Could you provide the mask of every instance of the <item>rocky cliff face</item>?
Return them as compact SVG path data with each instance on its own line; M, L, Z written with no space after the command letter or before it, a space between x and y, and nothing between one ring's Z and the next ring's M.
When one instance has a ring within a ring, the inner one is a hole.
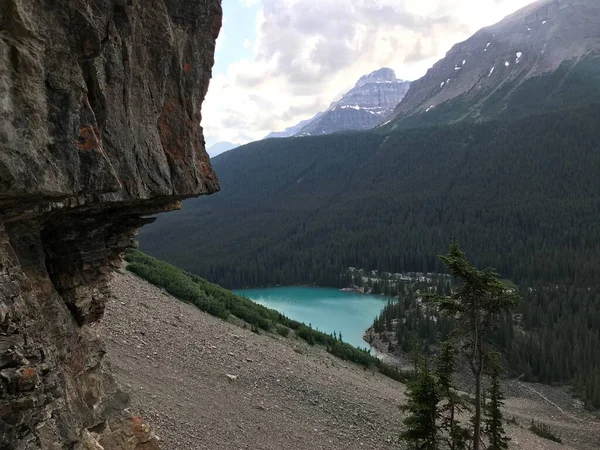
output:
M455 114L446 114L443 121L459 120L464 118L479 119L485 118L491 110L495 111L502 108L498 96L506 97L525 81L537 76L553 72L565 61L575 62L592 55L600 53L600 3L596 0L539 0L512 14L496 24L479 31L466 41L457 44L420 79L412 83L409 91L394 112L396 122L410 116L428 113L433 116L439 106L457 100L467 105ZM422 120L427 120L427 116L421 116Z
M144 215L177 208L181 199L219 190L218 182L205 151L200 121L202 104L210 78L215 42L221 23L220 0L5 0L0 4L0 256L0 449L157 449L157 440L141 419L127 414L128 396L119 390L103 360L104 348L97 335L97 322L102 316L108 292L107 279L139 226L150 221Z

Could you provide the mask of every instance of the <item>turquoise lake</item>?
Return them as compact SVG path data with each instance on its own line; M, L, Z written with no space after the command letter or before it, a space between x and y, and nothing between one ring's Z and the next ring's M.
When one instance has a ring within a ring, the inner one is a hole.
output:
M310 287L279 287L275 288L234 290L236 294L246 296L257 303L278 311L292 319L309 324L314 328L327 333L341 332L344 341L355 346L363 348L369 346L362 338L364 331L371 326L374 319L380 312L387 302L387 298L379 296L368 295L352 292L342 292L337 289Z

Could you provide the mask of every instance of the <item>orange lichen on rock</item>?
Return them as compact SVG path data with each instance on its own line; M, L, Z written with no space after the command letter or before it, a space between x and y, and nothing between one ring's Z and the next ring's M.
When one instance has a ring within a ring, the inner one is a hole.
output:
M87 125L80 128L80 133L79 137L77 141L77 147L81 150L89 150L100 146L100 142L98 130L94 127L90 125Z
M29 379L35 376L36 374L36 369L33 367L28 367L22 370L22 378L25 379Z
M190 159L190 142L194 140L196 131L193 123L187 116L180 103L175 100L165 103L159 123L159 130L163 148L167 154L180 164L187 165Z
M163 107L163 112L172 112L174 110L174 106L173 103L169 102L167 102Z
M148 440L150 431L150 427L146 424L144 422L142 418L138 416L134 416L131 420L132 420L132 426L133 436L141 442Z
M193 66L189 63L185 63L183 69L185 73L188 73L192 72L193 68Z

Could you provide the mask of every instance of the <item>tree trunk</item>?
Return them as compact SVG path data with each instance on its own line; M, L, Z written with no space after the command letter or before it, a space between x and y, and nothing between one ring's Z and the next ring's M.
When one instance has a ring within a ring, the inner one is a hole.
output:
M481 360L479 366L475 375L475 408L474 425L473 446L473 450L479 450L481 441L481 411L482 407L481 396L481 389L483 365Z
M455 441L456 437L455 426L455 408L453 403L451 407L450 426L450 450L455 450L456 443ZM450 398L450 394L448 394L448 398Z
M475 390L475 406L474 427L473 446L473 450L479 450L480 445L481 425L481 377L477 376L475 381L476 385Z
M432 430L432 434L431 438L433 447L432 446L432 450L437 450L437 442L436 431L437 433L436 426L436 421L435 412L432 412L432 421L434 429Z
M481 323L481 319L479 311L477 311L474 323L474 341L472 369L475 379L475 410L474 423L473 446L473 450L480 450L481 434L481 388L483 368L482 335L480 328ZM477 299L474 303L476 308L478 306Z

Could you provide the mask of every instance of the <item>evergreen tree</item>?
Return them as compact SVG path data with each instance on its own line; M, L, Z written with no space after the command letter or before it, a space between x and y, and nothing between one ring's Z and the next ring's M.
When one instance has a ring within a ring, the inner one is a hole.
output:
M410 358L413 364L413 369L415 374L417 374L422 363L423 357L423 350L421 341L416 333L412 333L410 339Z
M490 357L491 373L491 383L489 391L489 401L485 407L485 430L489 443L487 450L503 450L508 449L508 443L510 439L507 437L503 425L503 416L500 408L504 403L505 398L501 391L499 378L502 371L499 361L499 355L496 353Z
M403 421L407 428L401 435L401 439L407 443L410 449L419 450L434 450L438 449L439 434L437 426L439 397L437 392L435 379L425 363L421 362L416 380L409 384L406 394L408 398L408 403L400 408L409 414Z
M464 405L460 398L452 387L452 376L454 372L455 360L455 349L453 345L450 341L445 341L441 346L439 355L437 361L436 374L439 393L442 404L440 408L441 423L440 427L446 434L446 439L449 450L466 450L469 439L469 432L465 427L461 426L457 416L464 410Z
M380 283L377 281L376 280L373 284L372 292L371 293L377 295L381 293Z
M485 336L499 321L501 315L519 303L520 297L514 292L505 288L498 278L498 274L491 268L480 270L472 266L456 241L453 241L447 254L441 257L451 275L460 283L454 293L448 297L437 297L437 302L440 310L456 318L457 332L461 339L462 343L461 347L465 353L475 384L475 411L473 419L473 450L479 450L481 445L482 401L482 380L489 351L485 344Z

